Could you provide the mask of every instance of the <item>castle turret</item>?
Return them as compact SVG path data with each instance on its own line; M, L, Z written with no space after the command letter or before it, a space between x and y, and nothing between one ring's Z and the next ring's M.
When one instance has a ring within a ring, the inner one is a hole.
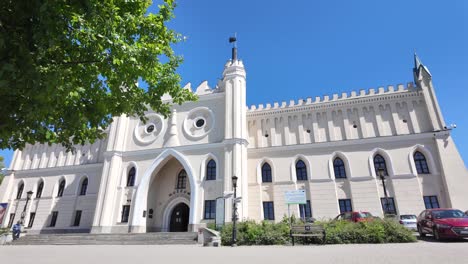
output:
M418 56L414 53L414 66L413 71L414 77L414 81L416 85L419 89L423 91L425 101L428 111L432 127L434 131L437 131L445 129L445 124L438 102L434 89L432 82L432 76L425 64L424 66Z
M248 141L246 114L246 72L242 61L237 58L236 38L230 38L230 42L234 43L232 50L232 58L226 64L223 72L222 85L225 91L225 109L226 113L225 128L225 140L226 144L225 181L224 187L226 191L232 191L232 176L238 176L237 191L238 197L241 196L242 200L238 209L240 219L247 217L247 196L248 192L247 177L247 147ZM232 213L231 205L227 203L226 210L226 221L232 220L231 211Z

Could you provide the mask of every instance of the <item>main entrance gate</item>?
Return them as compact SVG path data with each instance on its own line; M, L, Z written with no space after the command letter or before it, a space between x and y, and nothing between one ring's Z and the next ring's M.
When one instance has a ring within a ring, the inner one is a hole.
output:
M170 225L170 232L185 232L188 230L189 216L189 208L185 203L181 203L177 205L176 205L173 210L171 214Z

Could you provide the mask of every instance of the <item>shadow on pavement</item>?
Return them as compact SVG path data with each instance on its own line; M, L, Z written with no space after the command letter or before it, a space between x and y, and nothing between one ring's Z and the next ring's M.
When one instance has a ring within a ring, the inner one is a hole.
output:
M464 243L468 242L468 239L444 239L441 241L437 241L434 237L430 235L426 235L426 237L420 237L418 234L417 237L418 241L422 241L432 243Z

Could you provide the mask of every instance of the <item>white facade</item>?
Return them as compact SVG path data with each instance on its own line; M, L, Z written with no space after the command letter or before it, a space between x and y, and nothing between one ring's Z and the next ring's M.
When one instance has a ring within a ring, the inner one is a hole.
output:
M239 176L237 194L242 197L238 211L240 219L262 220L266 218L263 202L272 202L274 220L279 221L288 213L283 194L287 190L305 189L313 218L331 218L340 213L340 201L354 211L368 211L375 215L383 215L381 198L385 196L381 180L376 174L374 159L379 154L384 160L387 168L386 187L398 214L417 214L425 208L423 196L442 207L452 207L466 210L468 206L468 173L445 124L432 85L432 77L426 67L415 58L415 84L392 86L303 100L246 107L246 73L242 61L235 59L228 61L224 67L223 76L213 90L205 81L193 91L200 97L198 101L172 106L172 116L167 119L152 111L147 112L149 120L145 125L137 117L117 116L109 129L107 138L90 145L78 146L76 153L64 152L63 147L42 145L28 146L22 151L15 151L9 173L0 187L0 203L8 203L7 213L1 227L20 220L25 208L24 222L27 227L34 213L34 220L29 232L135 232L174 231L173 226L182 225L190 231L214 221L209 209L217 198L232 190L232 175ZM226 222L231 220L231 199L227 199L224 210ZM266 174L262 176L262 167L266 162L271 166L271 183ZM334 164L336 158L343 160L343 169L336 175ZM306 167L298 178L295 167L300 159ZM419 162L415 164L415 152L421 153L428 167ZM27 190L34 193L25 209ZM292 213L299 216L299 206L292 206ZM209 160L214 160L216 166L206 170ZM36 197L41 181L44 185L40 197ZM128 179L133 167L135 174L134 181ZM83 183L86 179L88 188L83 192ZM185 182L178 175L186 175ZM183 89L192 89L188 83ZM162 98L170 103L171 97ZM65 184L61 190L60 183L64 180Z

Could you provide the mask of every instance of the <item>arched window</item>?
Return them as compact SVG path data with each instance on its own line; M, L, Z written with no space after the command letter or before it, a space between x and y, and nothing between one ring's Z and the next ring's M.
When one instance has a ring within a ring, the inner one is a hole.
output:
M418 175L419 174L430 174L426 158L425 157L421 152L418 151L414 153L414 160Z
M80 191L80 195L86 195L87 191L88 183L88 178L86 178L82 181Z
M212 159L207 163L206 172L206 180L215 180L216 178L216 162Z
M296 176L298 181L302 181L307 180L307 168L305 164L302 160L298 160L296 163Z
M186 189L187 174L185 170L182 170L178 175L177 180L177 184L176 189Z
M24 184L25 183L21 182L18 187L18 191L17 194L16 199L21 199L24 188Z
M262 166L262 182L272 182L272 174L271 167L268 163L264 163Z
M340 158L335 158L333 162L335 178L346 178L346 171L344 163L342 159Z
M127 186L134 186L135 182L136 171L135 167L133 167L129 170L127 178Z
M385 159L380 155L378 153L374 158L374 166L376 175L379 176L379 170L380 168L384 170L384 175L387 176L388 174L386 163Z
M43 180L40 180L40 181L37 188L36 194L36 198L41 198L44 185L44 184Z
M59 184L58 192L57 193L57 197L62 197L64 192L66 182L65 179L62 179Z

